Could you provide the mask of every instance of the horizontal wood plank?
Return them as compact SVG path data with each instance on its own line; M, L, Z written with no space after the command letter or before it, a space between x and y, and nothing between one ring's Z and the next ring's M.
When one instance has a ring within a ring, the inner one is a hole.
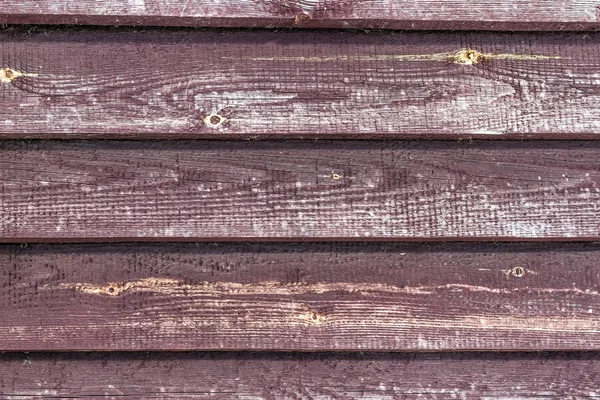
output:
M249 0L237 2L218 2L207 0L105 0L101 2L94 0L65 1L47 0L3 0L0 18L1 23L138 25L245 27L308 27L426 29L552 30L590 30L600 28L599 17L600 2L596 0L511 0L503 2L479 0L414 1L408 0L333 0L293 1Z
M425 399L516 399L529 400L552 399L599 399L600 358L597 353L587 354L442 354L438 355L386 354L250 354L244 353L114 354L0 354L0 395L8 399L94 398L125 399L338 399L408 400Z
M32 142L6 141L0 144L0 242L91 241L353 240L597 240L600 236L600 142L410 142L344 141L223 142L215 141L36 141Z
M341 138L521 138L598 139L600 130L600 33L541 34L473 33L393 33L229 31L224 32L152 29L143 32L119 29L57 29L11 29L0 33L0 138Z
M600 244L386 244L330 244L107 244L0 246L0 351L109 350L248 350L355 351L546 350L600 350L600 273L597 267L600 256Z

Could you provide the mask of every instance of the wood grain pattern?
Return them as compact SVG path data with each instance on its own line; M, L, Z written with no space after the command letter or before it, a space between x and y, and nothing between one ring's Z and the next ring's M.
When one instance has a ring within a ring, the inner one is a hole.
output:
M503 2L490 2L483 0L424 0L420 1L400 0L321 0L299 1L247 0L235 2L203 0L105 0L101 2L93 0L64 1L48 0L3 0L0 15L0 23L143 25L165 25L243 27L309 27L423 29L556 30L592 30L600 27L598 19L600 4L599 0L511 0Z
M257 31L198 31L98 29L47 30L48 29L10 29L0 34L0 138L333 138L521 138L598 139L600 130L600 34L421 33L281 32Z
M225 244L1 245L0 255L0 351L109 350L352 350L369 351L426 350L600 350L599 244L344 244L331 244Z
M458 354L418 355L406 354L272 354L224 353L126 354L0 354L0 395L10 399L90 398L125 399L321 399L340 400L363 399L381 400L450 399L596 399L600 397L600 357L596 354Z
M600 142L426 142L328 141L323 142L115 141L32 142L5 141L0 144L0 241L8 242L67 241L105 241L338 240L597 240L600 236Z

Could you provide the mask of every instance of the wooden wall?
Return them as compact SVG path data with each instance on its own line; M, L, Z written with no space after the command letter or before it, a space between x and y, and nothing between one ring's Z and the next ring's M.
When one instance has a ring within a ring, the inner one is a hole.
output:
M50 1L4 0L0 14L0 108L0 399L126 398L131 399L600 399L600 141L600 22L600 0L479 1L249 1L237 3L172 0Z

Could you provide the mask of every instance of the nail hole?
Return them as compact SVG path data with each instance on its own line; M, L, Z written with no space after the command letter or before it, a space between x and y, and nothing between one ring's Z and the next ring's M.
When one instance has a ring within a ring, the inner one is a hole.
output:
M214 125L216 125L220 123L221 121L221 117L216 115L212 115L210 118L210 122Z
M26 243L21 243L20 246L20 248L24 249L28 247L28 244Z
M337 180L341 179L343 177L340 175L335 173L331 175L332 179Z
M296 16L294 22L297 25L299 25L307 22L311 19L309 15L304 13Z
M111 286L111 288L110 286L107 290L109 294L114 294L115 292L115 288Z
M316 312L312 312L311 314L311 318L315 321L318 320L318 314Z
M521 277L524 276L525 272L524 268L520 267L513 267L511 271L513 276L517 277Z

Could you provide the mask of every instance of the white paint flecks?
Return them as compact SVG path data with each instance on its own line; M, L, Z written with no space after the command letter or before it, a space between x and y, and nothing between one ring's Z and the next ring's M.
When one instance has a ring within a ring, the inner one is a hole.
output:
M245 107L255 105L269 104L283 102L295 98L298 94L291 94L277 93L267 90L250 90L248 91L239 91L215 92L198 94L194 96L196 109L208 110L216 114L225 108L230 107ZM268 120L268 114L265 114L265 120Z

